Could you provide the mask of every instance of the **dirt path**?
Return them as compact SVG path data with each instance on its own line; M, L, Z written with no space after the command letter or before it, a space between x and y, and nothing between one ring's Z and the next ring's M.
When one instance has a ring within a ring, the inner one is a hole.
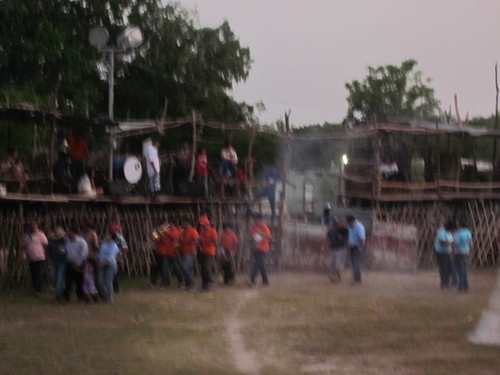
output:
M469 339L472 343L491 345L500 345L500 268L497 277L497 285L490 298L489 306L488 310L483 311L481 318L474 332L469 335Z
M238 301L236 307L228 317L226 321L227 333L229 339L230 349L230 353L236 366L237 370L245 374L252 375L258 375L260 372L260 365L257 361L254 352L248 350L245 346L242 331L242 324L240 318L239 319L240 311L247 302L256 297L258 291L252 290L247 290L239 295Z

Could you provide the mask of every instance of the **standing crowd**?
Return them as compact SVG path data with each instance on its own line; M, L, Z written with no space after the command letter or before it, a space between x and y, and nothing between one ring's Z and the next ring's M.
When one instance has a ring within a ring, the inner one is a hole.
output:
M118 276L118 265L122 256L127 252L128 248L121 232L120 225L116 222L111 223L103 239L99 241L98 237L90 223L85 222L80 233L73 226L66 231L58 225L47 237L38 227L36 223L31 224L28 232L23 239L23 247L28 258L31 277L35 296L39 296L42 291L44 270L46 259L46 250L51 263L51 279L55 293L56 302L70 301L73 290L75 290L77 299L81 301L101 300L107 302L113 301L113 294L119 290Z
M100 301L111 302L119 287L117 279L119 264L129 250L118 222L112 222L100 241L90 222L84 222L80 233L74 228L70 228L66 231L58 225L47 237L38 227L37 223L32 223L23 240L23 247L28 258L32 284L35 296L39 296L42 291L44 272L47 256L50 261L50 274L56 302L69 302L74 291L78 301ZM180 226L171 218L154 232L154 257L150 274L150 285L156 288L163 289L170 287L171 274L177 279L177 288L183 288L188 291L195 288L193 272L197 263L201 280L201 290L208 291L214 286L213 271L218 265L222 273L224 285L234 284L236 272L235 261L238 254L239 240L231 225L225 222L219 234L206 215L201 215L198 219L198 229L187 219L181 220ZM262 219L261 214L252 214L249 231L253 256L253 262L250 272L248 284L255 287L257 275L261 274L263 285L269 284L265 261L272 239L271 231ZM161 283L157 286L158 277Z

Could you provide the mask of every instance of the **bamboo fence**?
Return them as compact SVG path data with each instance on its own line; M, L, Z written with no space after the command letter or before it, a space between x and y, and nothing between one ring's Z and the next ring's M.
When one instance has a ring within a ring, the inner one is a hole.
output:
M127 277L140 277L149 276L153 260L153 230L170 218L178 222L186 218L196 227L199 215L207 214L216 228L220 229L224 222L231 223L240 240L239 255L236 260L237 271L246 270L250 260L250 249L247 245L247 208L242 204L223 204L219 203L199 205L124 205L108 203L97 204L90 202L76 204L58 203L38 205L20 202L16 205L0 210L0 287L5 290L26 287L29 283L29 271L28 262L21 247L22 239L29 223L36 222L42 231L48 235L58 224L66 229L72 227L78 230L85 221L90 222L101 239L112 221L116 220L121 224L123 234L128 244L129 250L121 265L121 272ZM48 280L50 262L46 262L46 279Z

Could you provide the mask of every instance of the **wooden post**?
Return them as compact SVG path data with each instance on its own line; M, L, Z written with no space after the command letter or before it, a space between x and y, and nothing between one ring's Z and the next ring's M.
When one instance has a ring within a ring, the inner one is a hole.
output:
M195 156L197 144L197 138L196 117L196 113L193 109L192 114L192 129L193 133L192 138L192 151L191 168L189 176L189 182L192 182L193 180L195 168L195 160L196 156Z
M499 95L498 74L498 63L496 63L495 66L495 84L496 90L495 111L495 130L499 129L498 128L498 117L499 119L498 112ZM493 170L495 174L500 172L500 171L497 170L497 147L498 137L494 137L493 152L492 158Z
M437 141L437 148L436 146L437 152L437 159L437 180L435 181L437 185L437 191L438 197L441 197L441 190L440 185L441 175L440 150L440 135L438 131L437 137L436 135ZM437 122L436 123L436 129L439 131L439 126Z
M289 120L290 114L290 110L287 112L285 112L285 132L286 136L285 141L285 152L283 160L282 183L282 189L280 193L279 212L278 218L277 239L277 255L278 269L284 243L284 235L286 227L286 188L288 172L290 166L291 160L291 136Z
M378 201L381 197L381 175L380 171L381 155L381 134L377 131L375 136L373 137L372 144L374 156L373 165L373 174L372 199ZM377 127L377 123L375 121L375 128Z
M253 200L252 187L253 189L253 157L252 159L253 145L255 140L256 132L256 125L252 126L252 131L249 143L247 157L245 163L245 168L248 174L248 177L249 183L247 187L248 192L247 192L249 196L248 197L249 200Z

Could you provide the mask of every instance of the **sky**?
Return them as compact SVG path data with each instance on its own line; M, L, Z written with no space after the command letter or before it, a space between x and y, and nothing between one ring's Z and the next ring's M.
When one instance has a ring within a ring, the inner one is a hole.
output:
M232 94L235 100L254 104L262 100L267 110L257 115L263 123L271 123L283 118L286 111L291 110L290 123L294 126L341 122L347 111L345 83L366 78L368 66L399 65L409 57L418 61L417 69L432 80L430 84L443 109L454 108L454 95L457 94L461 117L491 116L495 110L495 64L500 58L500 0L494 0L223 0L178 0L183 7L196 11L199 25L203 27L217 27L226 19L242 46L249 47L253 62L248 79L234 87Z

